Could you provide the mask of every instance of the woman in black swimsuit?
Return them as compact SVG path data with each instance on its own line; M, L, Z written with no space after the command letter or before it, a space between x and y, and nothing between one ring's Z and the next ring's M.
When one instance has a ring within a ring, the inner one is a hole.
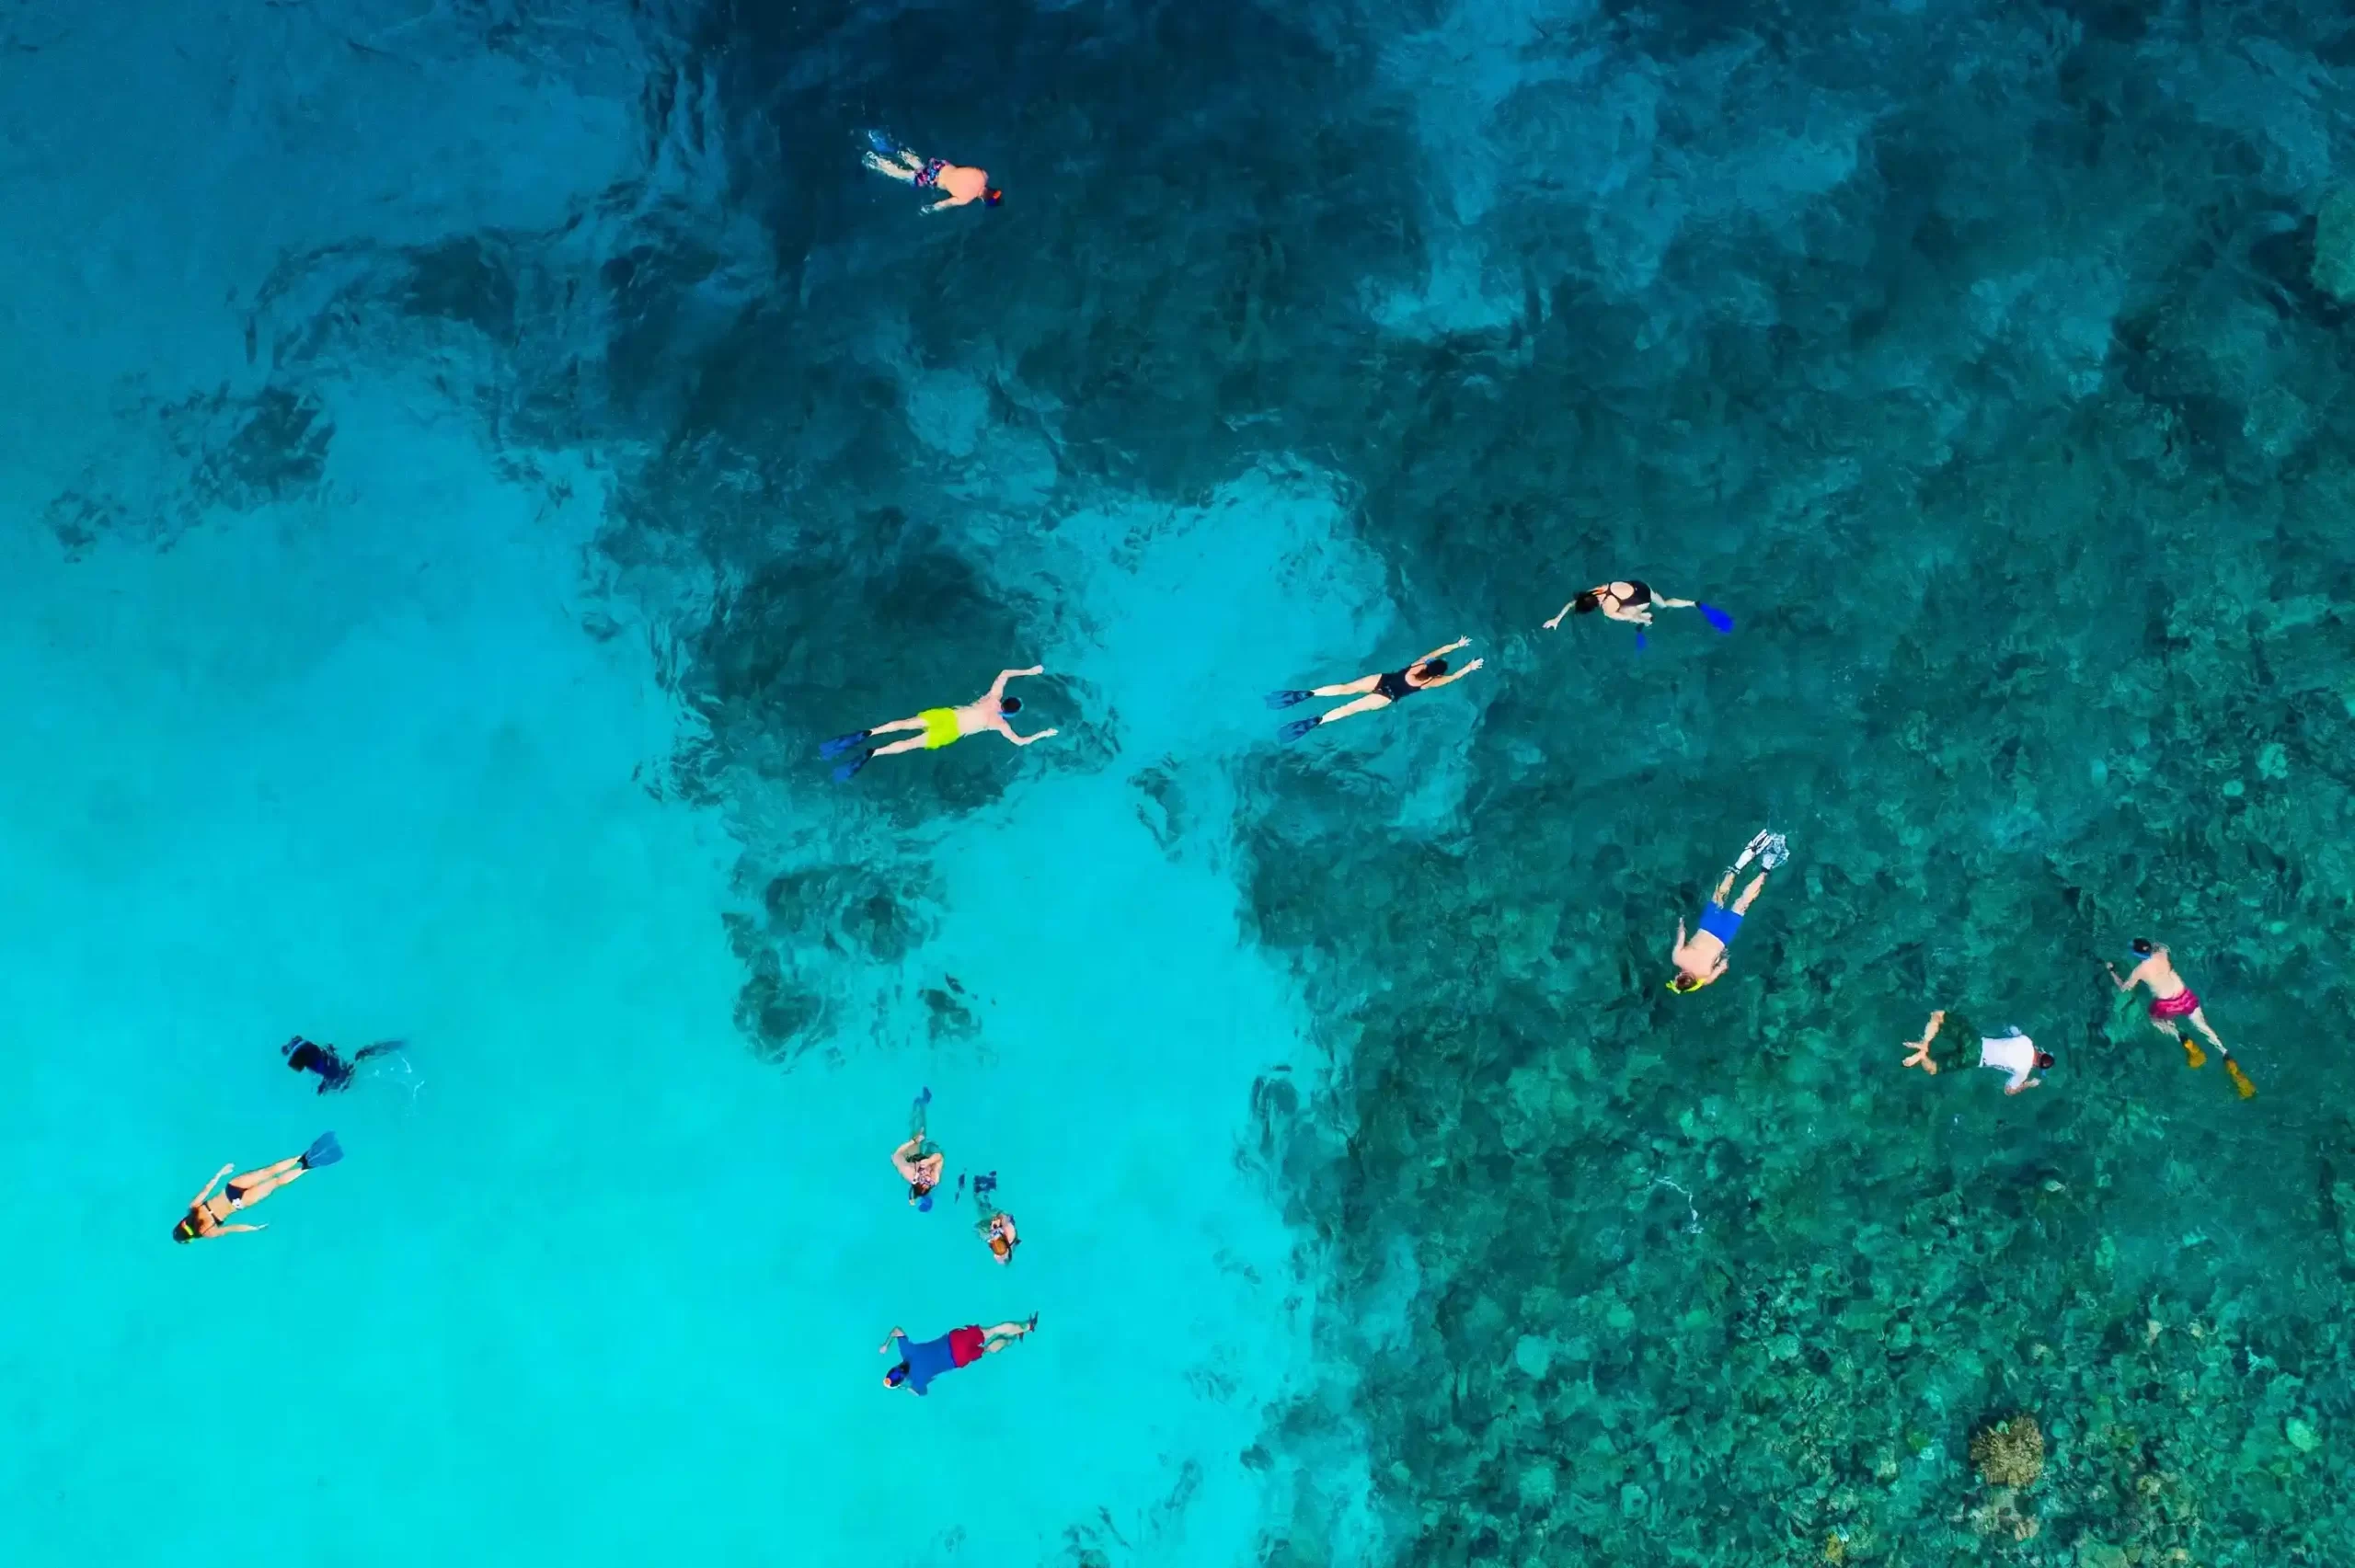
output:
M1314 697L1350 696L1357 699L1317 717L1291 721L1279 731L1282 740L1295 740L1318 726L1390 705L1414 692L1445 685L1479 669L1485 660L1476 658L1460 670L1450 672L1444 655L1468 646L1469 638L1463 638L1434 650L1398 671L1366 676L1350 682L1271 693L1267 700L1269 707L1287 707Z
M1579 594L1554 617L1543 624L1546 630L1557 629L1565 617L1573 612L1587 613L1600 609L1607 618L1644 625L1652 624L1652 608L1694 608L1695 601L1656 596L1648 585L1639 580L1621 580L1596 586Z

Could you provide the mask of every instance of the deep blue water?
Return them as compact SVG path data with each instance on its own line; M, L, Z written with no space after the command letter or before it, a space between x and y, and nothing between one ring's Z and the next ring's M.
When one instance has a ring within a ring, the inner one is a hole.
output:
M6 780L11 1161L27 1277L0 1310L0 1561L33 1563L1873 1563L2343 1564L2355 1150L2343 1051L2355 715L2349 654L2355 21L2326 6L2006 3L819 6L312 0L110 10L23 0L5 15L1 698L19 731ZM2097 963L2144 933L2170 942L2261 1093L2244 1101L2111 997ZM973 694L1029 663L1022 751L984 737L831 781L823 738ZM1762 823L1793 844L1714 988L1664 994L1671 935ZM1386 670L1463 635L1478 673L1287 749L1259 694ZM350 1157L252 1211L268 1232L175 1249L165 1232L206 1173L273 1162L332 1126ZM2061 1059L2033 1094L1897 1065L1930 1009L2028 1030ZM958 1197L913 1213L888 1163L922 1086L952 1180L994 1171L1025 1244L1001 1269ZM912 1396L882 1389L879 1342L1040 1314L1040 1334ZM1005 205L937 213L858 164L871 132L990 172ZM1644 643L1591 615L1540 626L1580 587L1629 575L1731 611L1731 636L1666 609ZM270 1047L291 1035L411 1043L343 1097L315 1098ZM2027 1414L2045 1445L2035 1482L2003 1486L1973 1438Z

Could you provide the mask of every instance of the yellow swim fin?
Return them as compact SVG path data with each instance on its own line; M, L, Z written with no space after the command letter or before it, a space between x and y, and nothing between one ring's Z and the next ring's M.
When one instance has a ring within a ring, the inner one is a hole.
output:
M2225 1059L2225 1066L2241 1097L2245 1099L2253 1097L2257 1092L2256 1087L2240 1067L2236 1060L2227 1056Z

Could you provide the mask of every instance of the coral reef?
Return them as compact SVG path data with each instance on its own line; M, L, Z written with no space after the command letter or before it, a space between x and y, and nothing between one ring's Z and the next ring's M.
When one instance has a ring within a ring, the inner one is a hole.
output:
M1998 1423L1973 1435L1969 1448L1970 1460L1990 1485L2002 1488L2021 1489L2033 1485L2042 1473L2045 1459L2044 1435L2032 1415L2022 1414Z

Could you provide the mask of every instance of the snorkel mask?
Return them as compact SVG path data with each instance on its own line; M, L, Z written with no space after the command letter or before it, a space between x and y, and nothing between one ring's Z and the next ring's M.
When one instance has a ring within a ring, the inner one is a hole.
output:
M983 197L986 205L994 208L1001 204L1004 193L999 188L990 188L985 189Z
M1687 974L1681 972L1666 983L1665 989L1676 995L1688 995L1703 987L1707 982L1697 979Z

